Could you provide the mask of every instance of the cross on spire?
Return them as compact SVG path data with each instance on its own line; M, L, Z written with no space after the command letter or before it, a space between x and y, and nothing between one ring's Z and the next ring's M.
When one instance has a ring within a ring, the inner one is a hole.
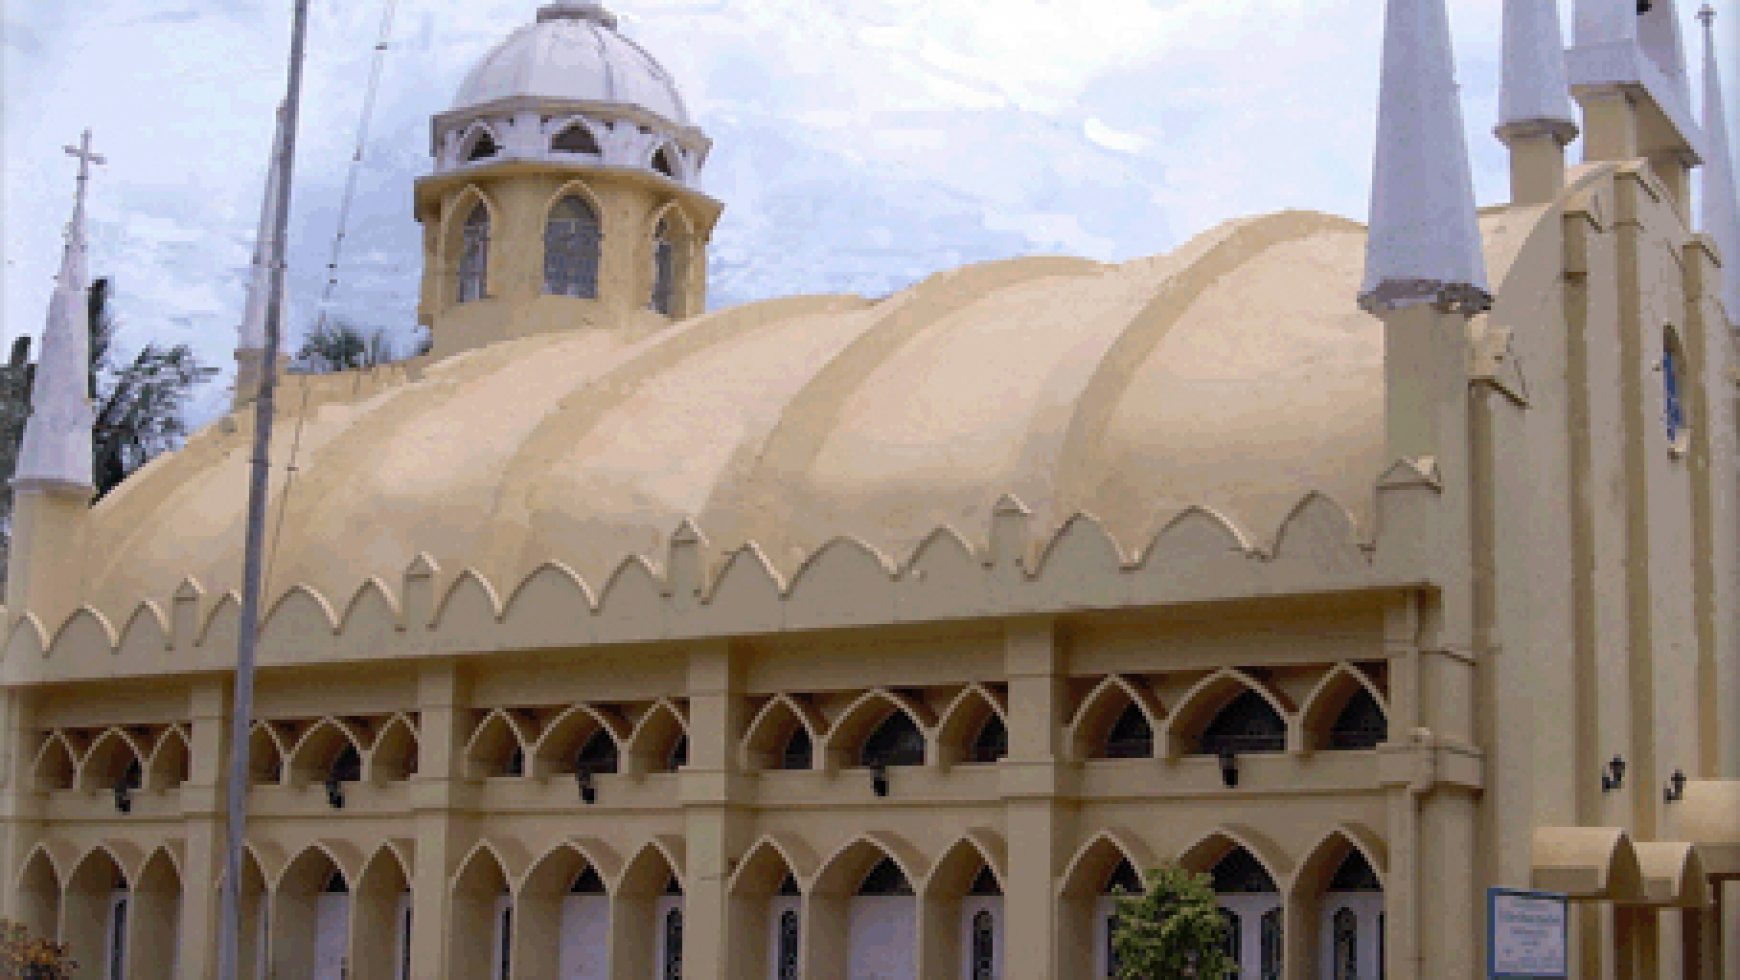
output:
M85 128L78 146L68 145L63 148L65 152L79 160L79 169L75 202L75 213L69 229L69 234L82 234L82 226L91 164L106 165L106 157L91 150L92 138L92 130Z

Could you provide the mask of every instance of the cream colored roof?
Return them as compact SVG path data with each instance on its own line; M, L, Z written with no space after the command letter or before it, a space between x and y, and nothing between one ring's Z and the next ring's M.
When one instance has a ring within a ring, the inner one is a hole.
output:
M544 560L561 560L598 588L627 554L660 555L678 523L691 516L718 549L756 541L783 572L833 536L856 535L898 563L939 524L982 542L997 497L1012 492L1033 509L1036 536L1082 510L1102 518L1116 539L1133 548L1182 507L1216 508L1263 546L1304 493L1323 490L1368 522L1374 481L1383 468L1381 324L1354 306L1366 238L1358 225L1315 213L1288 213L1225 224L1168 255L1111 266L1064 258L1024 258L952 270L877 303L854 297L795 297L716 312L643 337L591 330L497 343L424 366L418 378L343 399L315 392L299 428L303 396L295 383L280 392L269 597L298 582L343 598L371 574L393 583L420 550L451 570L473 565L496 582L515 583ZM113 560L94 580L91 601L116 611L167 594L188 574L212 591L238 586L249 437L246 417L201 431L182 451L153 463L95 508L97 553ZM283 468L297 440L295 484L282 505ZM319 378L325 391L365 380Z

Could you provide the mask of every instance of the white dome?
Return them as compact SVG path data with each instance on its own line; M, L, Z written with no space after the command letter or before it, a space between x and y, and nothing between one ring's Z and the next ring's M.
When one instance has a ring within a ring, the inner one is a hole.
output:
M621 104L646 109L683 128L691 125L686 108L671 76L647 51L615 31L616 18L596 3L554 3L539 10L537 22L519 29L494 48L468 75L455 98L454 109L472 109L504 99L526 97Z

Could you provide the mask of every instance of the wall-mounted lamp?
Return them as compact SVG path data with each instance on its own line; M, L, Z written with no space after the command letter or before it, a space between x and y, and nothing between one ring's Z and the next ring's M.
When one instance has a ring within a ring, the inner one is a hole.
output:
M324 783L328 805L334 809L342 809L346 804L341 781L335 776L329 776Z
M879 763L871 766L871 784L874 795L878 797L886 797L889 792L889 783L887 769L884 764Z
M1683 771L1676 768L1669 778L1669 786L1664 789L1664 803L1675 803L1682 799L1687 778Z
M593 779L593 775L590 769L585 767L579 767L575 774L577 788L580 798L584 804L591 805L595 803L597 798L597 791Z
M1601 784L1603 792L1613 791L1622 788L1627 765L1622 756L1616 754L1607 764L1601 778Z
M124 815L130 813L132 807L131 788L126 780L122 779L116 782L113 788L114 804L116 811Z
M1229 747L1224 747L1218 752L1218 757L1221 775L1224 785L1229 788L1233 788L1238 785L1239 773L1236 753Z

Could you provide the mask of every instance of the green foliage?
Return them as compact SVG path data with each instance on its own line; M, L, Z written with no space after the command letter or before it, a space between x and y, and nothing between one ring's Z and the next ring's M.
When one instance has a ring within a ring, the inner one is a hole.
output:
M1113 943L1118 959L1118 980L1171 980L1185 977L1200 980L1225 980L1235 975L1234 964L1227 954L1227 924L1217 906L1210 877L1169 866L1149 871L1146 894L1119 897Z
M32 937L23 925L0 918L0 976L22 980L65 980L72 977L78 965L71 959L66 947L44 939Z
M400 360L402 355L383 329L367 331L351 323L340 320L327 321L322 320L308 334L292 360L292 368L300 372L319 374L372 368ZM413 355L427 353L421 345L412 349Z

